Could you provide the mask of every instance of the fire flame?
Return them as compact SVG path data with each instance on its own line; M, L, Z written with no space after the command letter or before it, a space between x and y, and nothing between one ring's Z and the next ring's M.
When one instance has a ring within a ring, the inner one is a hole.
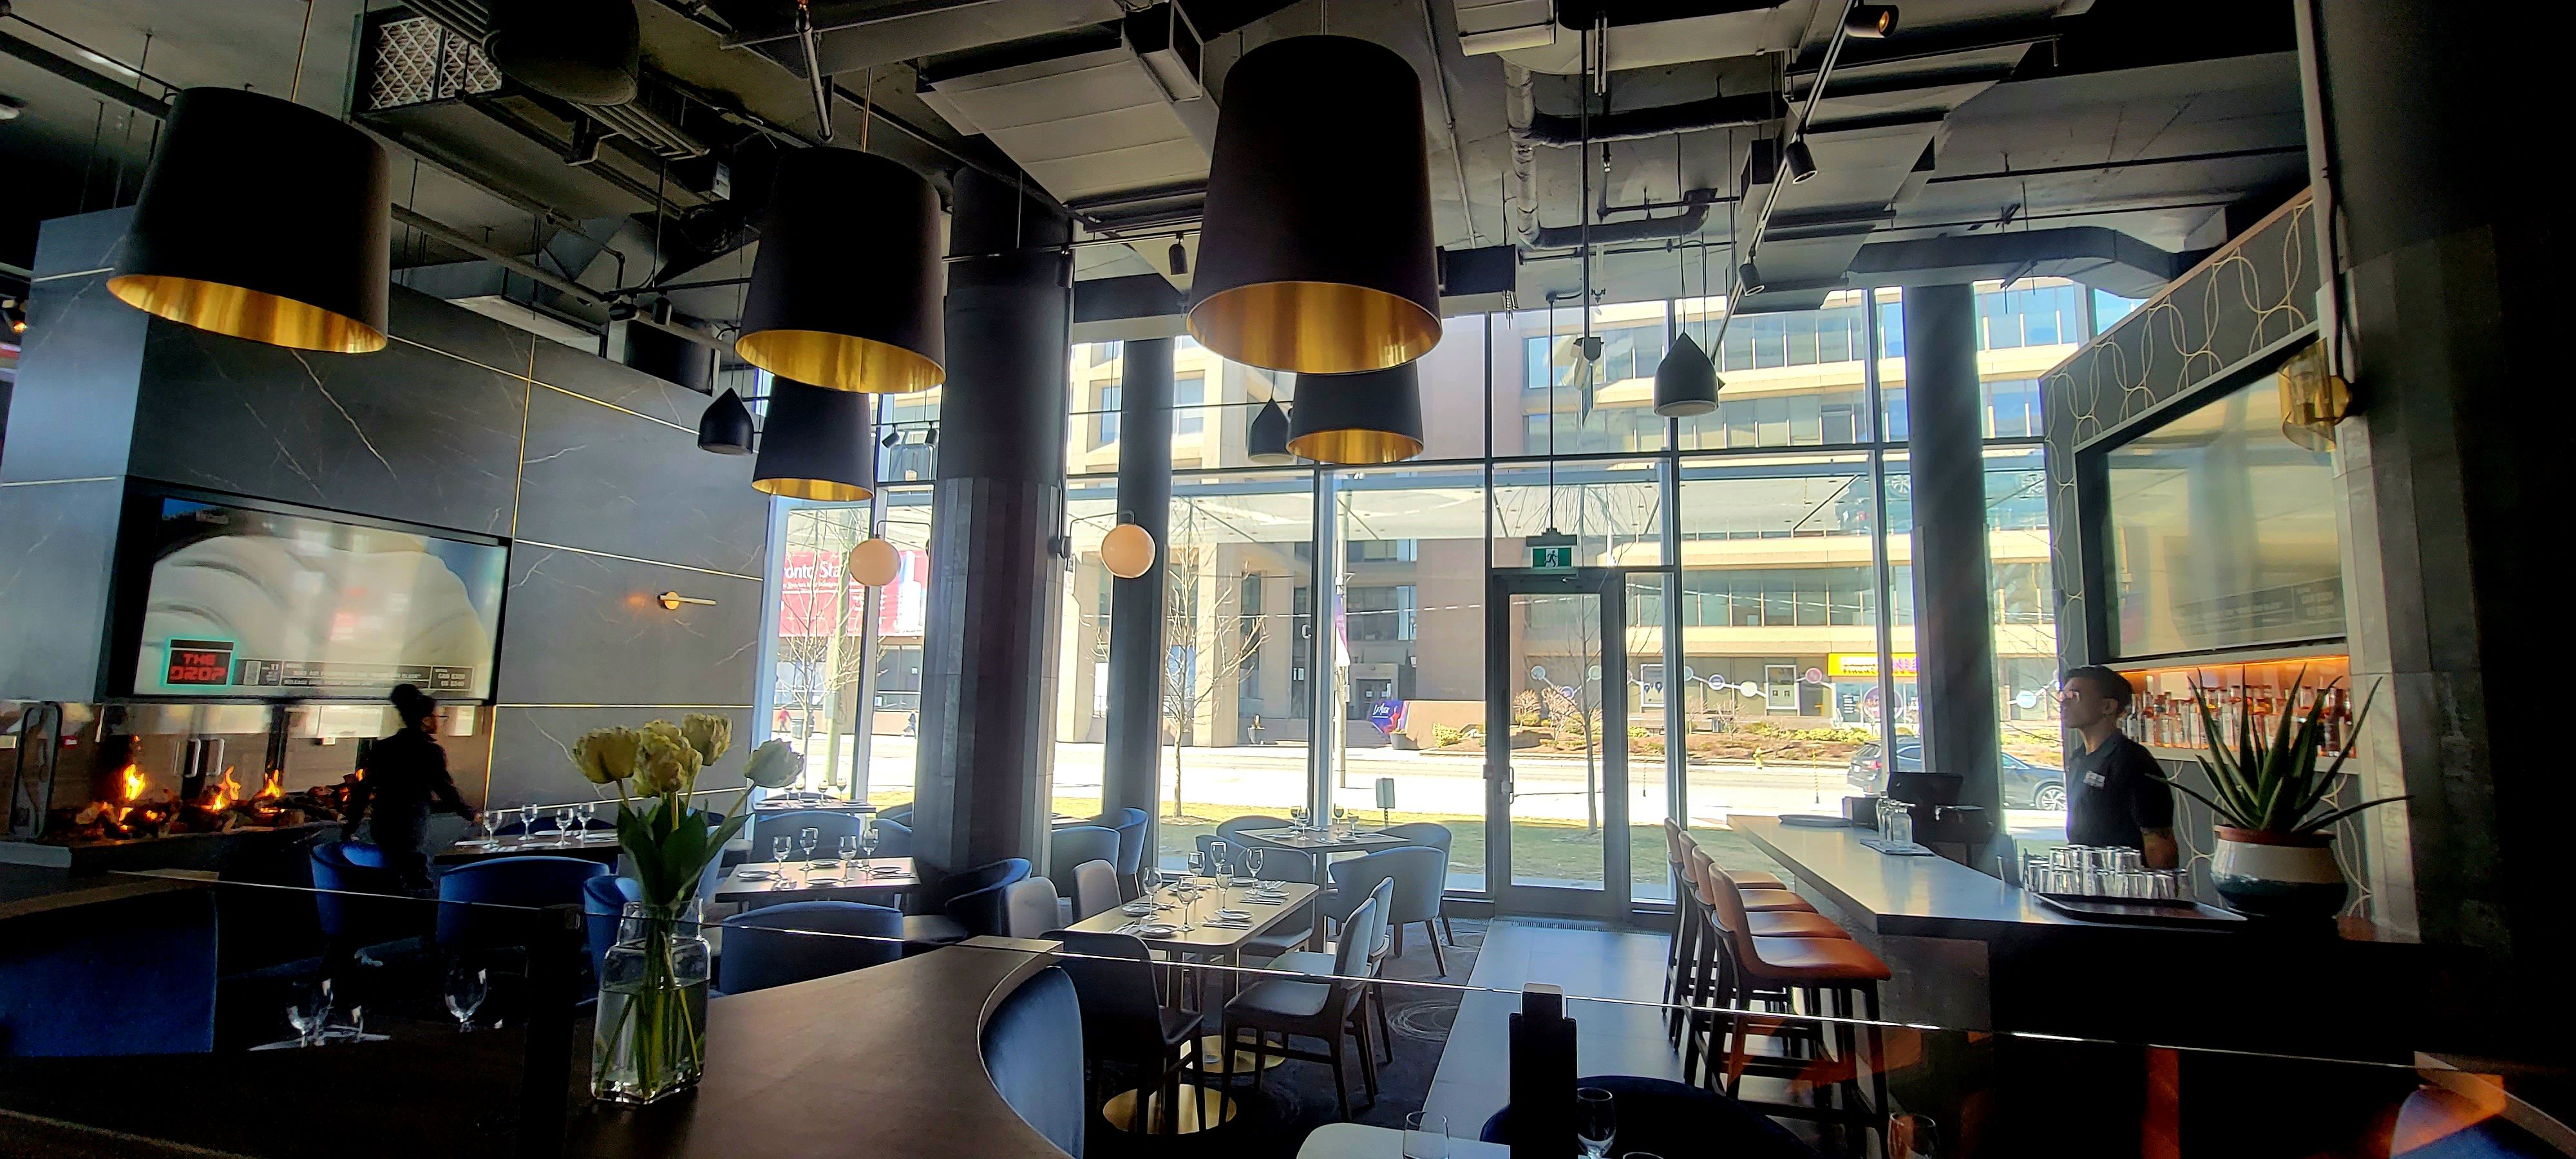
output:
M282 785L283 769L272 769L267 772L262 786L253 797L254 802L268 802L282 799L285 795Z
M135 764L130 763L120 772L121 784L121 800L128 803L136 801L142 796L147 787L147 779Z
M234 768L228 766L220 783L210 787L203 799L203 807L211 812L219 812L230 808L234 802L240 799L241 787L236 777Z

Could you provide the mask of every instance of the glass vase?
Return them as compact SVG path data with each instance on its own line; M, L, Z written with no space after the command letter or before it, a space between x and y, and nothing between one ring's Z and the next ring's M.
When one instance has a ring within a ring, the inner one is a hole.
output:
M596 1099L632 1104L648 1104L697 1085L703 1072L710 951L700 926L699 905L693 898L667 907L632 901L624 906L617 939L600 964L590 1091Z

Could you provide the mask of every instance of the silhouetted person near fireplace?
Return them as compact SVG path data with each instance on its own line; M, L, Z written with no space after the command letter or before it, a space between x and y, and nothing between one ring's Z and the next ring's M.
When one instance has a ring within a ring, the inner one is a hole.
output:
M386 866L407 890L422 891L429 887L427 855L422 847L427 818L432 806L473 820L477 812L462 800L448 772L444 751L435 738L438 716L437 701L409 683L398 685L389 698L403 721L398 732L371 745L360 766L360 776L346 804L342 818L344 838L353 839L359 822L372 811L371 838L383 853Z

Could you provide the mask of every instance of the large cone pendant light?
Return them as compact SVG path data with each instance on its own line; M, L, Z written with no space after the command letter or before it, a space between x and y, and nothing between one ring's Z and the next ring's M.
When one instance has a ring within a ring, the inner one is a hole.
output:
M1345 375L1299 375L1296 402L1289 419L1288 446L1296 455L1326 463L1353 465L1384 464L1408 459L1420 453L1424 446L1418 370L1410 363L1386 369Z
M1198 342L1224 357L1257 367L1308 374L1380 370L1410 362L1434 348L1441 334L1426 138L1419 78L1402 56L1384 46L1345 37L1307 36L1269 42L1245 54L1228 74L1211 167L1187 329Z
M873 496L867 482L868 455L873 448L868 429L869 399L860 394L831 390L772 376L754 468L753 486L764 493L793 498L827 501L861 501Z
M1653 412L1662 417L1690 417L1708 414L1717 409L1719 384L1713 365L1695 340L1685 332L1678 335L1664 356L1655 374Z
M386 346L390 271L389 166L384 150L357 129L319 111L276 97L223 87L185 88L174 101L125 236L116 254L107 288L119 299L155 315L211 332L297 349L350 353L373 352Z
M902 393L929 389L944 382L943 271L937 197L931 185L909 167L888 158L844 149L812 147L783 157L766 215L736 347L741 358L776 375L843 391Z
M1265 403L1255 414L1248 425L1246 441L1246 461L1252 465L1267 466L1282 466L1294 463L1294 456L1288 446L1289 415L1274 398Z

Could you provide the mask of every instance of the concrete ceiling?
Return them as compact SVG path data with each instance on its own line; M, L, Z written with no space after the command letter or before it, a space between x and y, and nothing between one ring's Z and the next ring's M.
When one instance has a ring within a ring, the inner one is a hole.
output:
M1821 102L1813 139L1820 177L1784 190L1760 257L1770 282L1835 281L1874 243L2094 225L2176 254L2220 241L2227 207L2301 184L2306 171L2287 15L2214 0L1913 0L1892 39L1857 43ZM823 127L781 0L637 0L648 81L665 89L689 134L731 169L733 198L671 178L674 166L614 135L601 164L570 166L558 154L585 118L578 108L513 90L367 117L372 126L449 165L396 157L395 201L492 245L606 288L617 276L600 247L609 243L651 269L658 237L665 281L716 280L747 271L753 211L776 150L819 140ZM1044 72L1053 39L1098 54L1101 25L1057 29L1082 2L1003 0L943 8L916 0L817 0L831 53L833 146L858 146L863 98L884 114L865 129L867 144L944 181L961 164L1008 172L1021 160L1073 191L1187 184L1186 132L1163 131L1126 174L1109 146L1087 157L1019 109L992 136L966 132L920 95L924 72L947 91L972 92L985 71ZM1456 0L1332 0L1330 30L1394 47L1422 77L1437 234L1454 250L1515 241L1508 203L1516 183L1505 58L1461 51ZM218 84L285 90L306 5L297 0L18 0L0 32L128 85ZM0 57L0 92L25 103L25 115L0 124L0 156L18 179L0 210L0 262L29 263L36 220L132 199L157 125L90 90L16 59ZM1672 203L1693 190L1714 201L1691 241L1711 245L1711 270L1729 269L1767 187L1738 180L1758 143L1781 133L1777 120L1614 141L1588 146L1531 149L1538 224L1565 227L1583 219L1585 177L1596 207ZM1812 2L1760 7L1729 0L1750 39L1711 25L1644 39L1614 22L1615 65L1601 110L1613 113L1765 88L1785 65L1793 97L1807 84L1829 28ZM1227 68L1251 46L1317 31L1327 12L1318 0L1181 0L1207 34L1200 75L1221 102ZM337 112L348 98L364 8L395 8L367 0L315 0L301 99ZM1637 300L1674 293L1677 253L1662 238L1600 246L1591 271L1601 301ZM1087 246L1077 266L1085 279L1171 272L1160 225L1135 246ZM1516 297L1531 308L1580 284L1584 263L1570 250L1524 252ZM1570 116L1579 84L1533 53L1538 110ZM733 315L740 292L719 288L676 294L678 308L714 327ZM471 255L407 234L396 265L456 263ZM1630 46L1661 43L1738 56L1661 61ZM1191 224L1186 199L1148 208L1182 228ZM1676 213L1667 208L1594 217L1615 224ZM1126 99L1137 73L1103 56ZM576 318L597 310L567 299L542 304ZM883 17L928 11L945 23ZM1206 119L1202 108L1172 121L1183 128Z

